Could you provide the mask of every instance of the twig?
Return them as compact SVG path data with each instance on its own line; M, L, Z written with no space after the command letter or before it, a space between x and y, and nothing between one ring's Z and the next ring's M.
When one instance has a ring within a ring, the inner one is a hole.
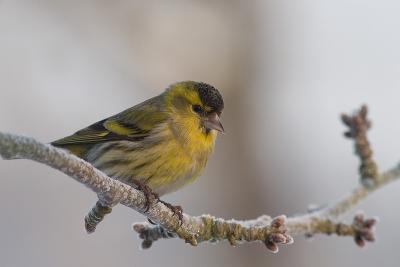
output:
M109 214L112 212L112 208L104 204L99 200L100 201L97 201L94 207L93 207L85 218L85 228L87 232L89 234L94 232L98 224L104 219L105 215Z
M322 234L336 234L340 236L352 236L358 245L363 246L366 241L374 241L373 228L377 219L365 219L360 215L356 215L352 224L345 224L339 219L372 192L393 181L400 177L400 165L382 174L377 174L377 168L373 167L374 171L361 171L362 177L372 178L374 182L367 187L361 186L346 197L334 204L325 208L302 215L287 218L283 215L274 218L264 215L254 220L241 221L221 219L208 215L194 217L183 213L182 224L170 209L160 202L152 203L146 212L146 200L143 193L127 185L112 179L101 172L88 163L60 149L35 141L34 139L0 132L0 155L6 159L22 158L37 161L59 170L90 188L101 197L101 207L106 209L120 203L141 213L157 224L140 223L133 226L135 230L143 240L142 247L149 248L155 240L178 237L193 245L206 241L214 242L227 239L233 246L243 242L249 242L258 241L264 243L271 252L278 252L278 244L289 244L293 242L292 236ZM356 143L357 153L360 157L365 169L369 169L375 164L371 159L372 151L368 152L369 144L365 134L367 128L366 109L364 108L352 116L343 117L344 122L350 129L348 136L355 139ZM362 118L360 125L357 118Z
M371 128L371 122L367 118L367 113L368 111L366 105L363 105L360 110L360 111L351 116L344 114L342 116L342 121L345 125L349 127L349 131L344 134L347 138L354 139L355 151L360 158L361 164L359 169L361 177L361 181L364 185L371 188L378 178L379 174L378 170L377 165L373 159L372 155L373 153L366 135L368 130Z

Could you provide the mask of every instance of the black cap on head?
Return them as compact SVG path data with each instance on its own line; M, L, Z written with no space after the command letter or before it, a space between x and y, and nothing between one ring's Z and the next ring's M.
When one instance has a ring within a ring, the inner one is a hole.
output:
M208 84L201 82L197 83L195 83L195 88L198 92L201 100L203 104L211 108L213 112L221 113L224 107L224 104L222 96L218 90L214 87Z

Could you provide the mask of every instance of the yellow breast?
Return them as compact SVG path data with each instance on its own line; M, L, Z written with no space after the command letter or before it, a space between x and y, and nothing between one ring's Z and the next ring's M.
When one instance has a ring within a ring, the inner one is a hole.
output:
M132 185L132 178L143 181L157 193L161 195L175 191L195 180L201 173L205 167L209 156L213 150L216 136L216 133L212 131L207 134L202 133L198 127L181 129L177 129L171 126L176 125L169 122L159 126L146 141L137 142L123 141L111 142L97 147L93 149L92 154L97 155L103 155L92 162L95 166L110 176ZM108 149L107 146L113 146L113 149Z
M179 124L175 121L163 130L164 137L163 140L169 140L168 142L158 145L157 150L161 152L164 162L161 166L157 166L158 170L154 177L148 180L148 185L160 194L163 194L175 191L184 186L194 181L203 171L207 163L209 156L212 152L214 147L216 137L216 133L212 131L207 134L202 132L198 125L193 125L193 121L186 121L186 124ZM175 129L178 124L180 129ZM185 123L185 121L180 122Z

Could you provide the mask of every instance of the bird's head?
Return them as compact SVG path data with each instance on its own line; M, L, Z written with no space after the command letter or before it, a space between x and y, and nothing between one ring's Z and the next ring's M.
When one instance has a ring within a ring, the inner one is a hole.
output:
M199 128L206 134L207 134L213 131L224 133L224 129L220 121L220 117L224 107L223 99L219 91L214 87L206 83L190 81L185 81L183 82L179 82L172 85L167 89L165 93L170 107L175 116L179 117L178 121L185 127L190 127Z

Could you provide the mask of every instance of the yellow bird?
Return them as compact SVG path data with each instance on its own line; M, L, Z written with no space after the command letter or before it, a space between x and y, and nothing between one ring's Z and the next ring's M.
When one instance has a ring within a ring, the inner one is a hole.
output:
M225 132L220 120L224 105L223 98L217 89L206 83L190 81L174 83L161 94L143 102L118 114L93 124L69 136L53 142L54 146L66 149L77 156L87 161L111 177L127 184L143 190L148 198L148 189L160 196L177 190L195 180L202 172L213 149L218 132Z

